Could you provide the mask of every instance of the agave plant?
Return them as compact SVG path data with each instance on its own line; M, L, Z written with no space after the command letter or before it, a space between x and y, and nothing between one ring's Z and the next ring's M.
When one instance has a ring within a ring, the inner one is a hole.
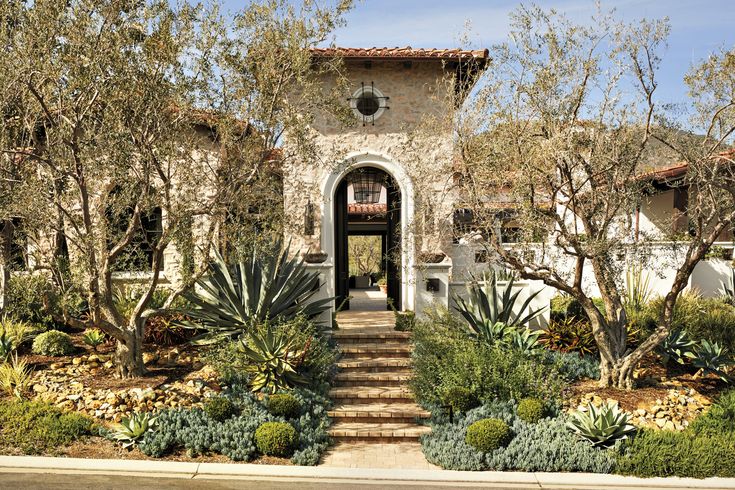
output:
M649 275L644 273L640 266L634 266L626 271L625 306L630 310L634 310L639 311L643 309L650 299L653 292Z
M532 309L525 313L530 304L540 291L533 292L518 308L516 303L521 290L512 293L514 279L511 278L503 289L498 290L496 276L484 276L482 284L474 281L468 285L468 299L455 295L456 309L467 322L474 336L478 337L481 341L491 344L503 339L514 329L525 325L543 312L544 308Z
M590 404L587 411L575 411L566 425L570 430L588 441L594 446L607 447L619 440L625 439L637 429L629 423L629 415L619 409L618 404L606 403L598 408Z
M256 251L248 258L236 264L232 271L217 252L210 267L209 275L198 281L195 289L184 295L193 307L181 312L191 320L181 323L190 328L201 328L208 331L205 337L209 343L223 338L239 336L248 331L254 326L272 319L289 320L300 314L312 318L327 310L334 298L311 300L318 291L319 273L307 271L302 259L289 258L288 246L284 250L278 242L274 248L263 253Z
M246 357L248 362L244 369L252 374L250 385L253 392L265 391L271 393L275 393L280 390L307 384L309 380L297 372L297 368L303 361L305 357L305 351L294 348L292 339L287 338L287 333L273 329L267 324L265 334L254 332L249 335L250 342L246 342L244 338L240 339L242 350Z
M664 365L668 365L671 360L683 365L687 360L694 357L694 348L696 344L689 336L686 330L672 330L663 342L658 346L657 350L662 359Z
M528 328L523 328L525 329L513 331L511 335L511 347L520 352L526 354L531 354L543 348L543 347L539 340L541 333L540 331L533 331Z
M731 379L724 370L731 362L727 349L723 347L717 342L711 342L704 338L695 349L692 357L694 366L704 373L710 373L716 375L728 383Z
M105 334L98 329L87 329L83 334L82 338L85 344L91 346L94 350L105 341Z
M123 448L129 448L139 443L146 433L153 431L157 422L157 418L153 416L148 412L134 412L130 417L122 419L120 424L115 425L109 437L113 440L121 443Z

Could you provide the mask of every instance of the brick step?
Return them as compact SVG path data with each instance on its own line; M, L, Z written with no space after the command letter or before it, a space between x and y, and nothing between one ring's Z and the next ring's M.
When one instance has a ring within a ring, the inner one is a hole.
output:
M373 332L353 331L345 330L341 331L337 330L332 333L332 337L334 338L342 345L357 343L379 343L393 341L401 342L402 341L408 342L411 337L410 332L389 331L381 332Z
M409 370L403 371L369 372L355 372L351 370L347 370L337 374L335 378L335 386L360 386L360 385L375 386L383 385L390 386L399 386L407 384L411 377Z
M329 434L333 438L345 439L375 440L377 442L393 442L396 440L418 440L419 436L427 433L432 430L428 427L415 424L405 423L371 423L349 422L337 422L330 427Z
M366 373L399 372L397 371L410 372L410 358L393 358L389 357L375 358L363 358L356 358L342 359L337 362L337 367L342 370L354 373L360 372Z
M329 411L327 414L338 422L392 423L398 423L415 424L417 419L425 419L430 417L430 413L422 409L414 403L371 403L369 404L350 404L340 405Z
M365 357L369 358L390 357L409 357L412 350L412 346L408 344L388 343L382 344L349 344L340 346L340 351L343 358L348 358Z
M413 394L409 388L402 386L354 386L350 387L343 387L333 388L329 393L331 398L340 404L363 404L376 402L399 403L409 403L413 401Z

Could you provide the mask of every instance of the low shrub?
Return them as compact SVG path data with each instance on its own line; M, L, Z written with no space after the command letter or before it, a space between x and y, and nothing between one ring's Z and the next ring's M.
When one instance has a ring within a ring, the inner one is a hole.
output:
M417 321L412 337L414 344L412 358L415 375L410 383L418 401L426 406L442 404L444 395L456 387L468 388L481 401L497 398L506 400L533 397L552 401L560 399L561 392L565 385L563 377L553 365L545 365L541 357L525 354L496 345L492 346L471 339L467 334L467 329L460 319L453 317L445 310L430 312L428 321Z
M677 432L644 430L638 434L618 462L618 473L645 477L667 477L671 476L701 478L714 477L735 477L735 440L731 434L718 434L697 435L692 431Z
M211 452L224 455L235 461L248 461L256 457L255 432L258 427L267 422L278 421L256 397L249 393L247 386L235 385L230 388L230 396L239 410L239 414L222 422L213 420L202 410L173 409L160 412L157 417L156 430L145 435L139 448L146 454L153 457L159 457L181 448L186 449L190 457ZM299 418L290 421L298 435L298 444L290 460L295 464L300 465L316 465L329 444L328 429L330 421L327 415L328 398L307 390L296 389L291 393L304 408L303 413Z
M599 358L595 356L583 355L576 353L570 353L546 350L539 353L539 358L543 364L552 367L566 382L573 382L582 379L599 379L600 375L599 364L600 366Z
M617 457L617 447L610 449L595 448L588 444L580 444L578 439L566 429L564 418L546 418L535 424L528 424L515 415L515 405L511 402L492 401L459 417L451 424L444 421L432 422L432 432L421 438L422 448L427 460L446 469L460 470L532 471L565 472L585 472L608 473L614 468ZM473 423L484 418L497 418L508 424L514 436L506 446L485 454L470 446L465 440L466 429Z
M1 337L12 343L14 350L23 343L31 339L34 334L34 329L27 323L23 321L17 320L9 316L3 316L0 320L0 337Z
M690 430L699 435L705 435L714 436L730 434L732 438L735 434L735 388L723 393L722 393L716 401L707 412L695 419L690 426Z
M223 396L209 398L204 404L203 408L206 414L215 421L222 422L233 417L238 413L238 409L231 399Z
M71 338L68 334L55 330L51 330L38 335L34 340L32 349L35 354L49 356L59 356L70 355L76 350L72 343Z
M506 445L513 437L508 424L501 420L493 418L478 420L472 424L467 428L465 439L468 444L478 450L484 453L490 452Z
M275 394L268 397L267 402L267 406L268 410L272 415L282 417L289 419L298 418L302 409L300 402L292 394Z
M477 407L479 403L475 394L467 388L460 386L454 386L447 389L447 390L442 396L441 401L444 406L450 406L455 413L464 413L473 408Z
M535 398L525 398L520 401L517 408L518 417L525 422L531 424L536 423L546 416L546 408L544 402Z
M542 334L539 340L541 344L551 350L566 352L577 352L588 355L595 355L598 351L597 345L592 332L592 328L588 321L574 316L558 319L551 320Z
M30 401L0 401L0 418L3 422L0 432L0 446L17 448L27 454L39 454L65 446L90 433L92 426L92 419L77 413L65 413L53 406L45 403Z
M265 455L284 457L290 456L293 452L298 440L298 435L293 426L285 422L266 422L257 428L255 434L255 443L259 452Z
M21 274L11 276L8 286L4 312L8 316L30 324L36 326L47 328L54 326L53 313L47 306L54 303L55 291L52 283L46 276L38 274Z
M416 317L415 312L411 311L400 312L394 309L395 321L395 325L394 329L397 331L413 331L414 325L415 327Z

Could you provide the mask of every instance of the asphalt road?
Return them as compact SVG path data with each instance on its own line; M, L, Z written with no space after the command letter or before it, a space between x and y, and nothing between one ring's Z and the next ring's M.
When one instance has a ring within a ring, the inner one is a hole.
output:
M427 485L426 482L412 484L408 483L388 484L384 482L353 482L321 480L317 481L284 481L256 479L195 479L152 477L88 474L4 473L0 473L0 490L31 489L73 490L92 489L98 490L107 489L142 490L183 489L189 490L212 489L218 490L233 489L282 490L296 489L301 490L369 490L384 489L415 490L421 488L429 488L433 490L448 490L461 487L470 488L489 488L485 485L452 484ZM506 487L494 486L491 488L510 488L517 489L525 487ZM540 488L535 485L527 488Z

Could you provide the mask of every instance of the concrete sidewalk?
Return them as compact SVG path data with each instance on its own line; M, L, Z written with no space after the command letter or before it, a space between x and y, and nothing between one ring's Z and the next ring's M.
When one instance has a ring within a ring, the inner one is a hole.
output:
M702 480L678 478L659 478L645 479L612 475L572 473L473 472L438 470L382 469L286 466L243 464L199 463L140 460L111 460L10 456L0 456L0 484L9 474L96 475L107 475L125 477L184 479L189 480L210 480L223 479L249 481L328 483L330 485L378 485L382 487L429 486L460 486L494 488L563 488L586 489L615 488L628 489L647 488L670 489L690 488L697 489L735 489L735 478L711 478Z

